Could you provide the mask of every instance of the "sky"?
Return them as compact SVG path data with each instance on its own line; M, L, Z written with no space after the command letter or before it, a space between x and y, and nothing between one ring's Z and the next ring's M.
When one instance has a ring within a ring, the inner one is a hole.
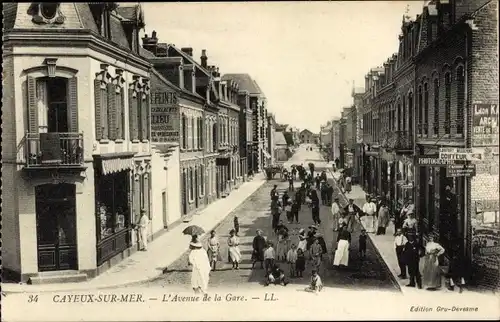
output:
M159 42L174 44L178 47L192 47L194 57L199 61L202 49L207 49L208 65L218 66L221 73L247 73L259 84L267 99L268 111L275 114L276 121L316 132L329 120L340 115L342 108L353 104L351 95L353 84L357 87L364 87L364 77L370 68L380 66L397 50L402 18L406 11L413 17L421 12L424 1L334 1L330 2L242 2L182 3L178 2L164 3L143 3L146 26L143 32L149 35L155 29Z

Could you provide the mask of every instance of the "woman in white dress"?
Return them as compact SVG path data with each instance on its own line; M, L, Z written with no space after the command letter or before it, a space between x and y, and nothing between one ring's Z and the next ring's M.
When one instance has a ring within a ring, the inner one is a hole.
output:
M228 239L229 254L230 260L233 269L239 269L239 264L241 260L241 253L239 247L239 239L236 235L236 233L234 229L233 228L230 232L230 236Z
M189 247L190 251L188 259L188 265L192 265L191 281L192 289L197 293L201 292L206 295L208 289L209 279L210 270L211 270L209 259L207 253L203 248L202 244L196 240L195 240L190 243Z
M339 231L337 242L337 247L334 255L333 266L348 266L349 258L349 249L351 237L350 233L347 229L347 225L343 224Z
M331 208L332 214L332 219L333 231L337 231L339 227L340 215L340 209L339 202L339 198L335 198L333 203L332 204Z
M427 288L429 290L435 290L441 288L441 272L438 261L438 257L445 253L445 249L441 245L434 241L434 237L430 236L425 248L425 252L423 274L423 283Z

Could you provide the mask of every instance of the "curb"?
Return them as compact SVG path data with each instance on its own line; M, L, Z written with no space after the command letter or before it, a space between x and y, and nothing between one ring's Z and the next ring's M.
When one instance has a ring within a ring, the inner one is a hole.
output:
M94 290L101 290L119 288L132 286L153 281L159 278L166 271L164 270L168 268L168 264L163 270L158 270L158 274L156 276L134 281L126 281L122 283L118 283L111 285L94 286L90 285L83 285L80 287L77 286L73 288L64 289L42 290L5 290L5 285L6 284L2 283L2 293L5 295L13 294L32 293L40 293L63 292L85 291ZM255 194L267 181L263 180L256 188L256 189L249 194L243 199L242 199L233 207L219 220L213 225L211 229L207 229L206 233L199 237L201 239L205 238L208 234L208 231L218 228L227 217L241 206L243 202ZM179 258L175 258L169 265L175 262ZM180 256L184 255L184 251Z
M397 277L392 270L385 259L380 252L373 241L371 235L367 234L370 242L373 247L378 258L382 260L390 274L390 277L391 281L395 287L397 289L403 294L405 293L402 289L397 279ZM341 195L347 200L349 200L348 199L345 194L340 188L338 185L338 182L333 175L332 170L328 169L329 172L332 176L332 178L337 185L337 189L339 189ZM358 221L359 225L363 227L362 223Z

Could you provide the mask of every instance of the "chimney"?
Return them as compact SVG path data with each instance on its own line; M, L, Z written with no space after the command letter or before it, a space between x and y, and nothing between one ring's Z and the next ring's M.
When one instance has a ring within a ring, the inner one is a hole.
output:
M208 57L206 55L206 49L202 49L202 53L200 58L201 62L201 66L204 68L207 68L207 61Z
M181 48L181 51L187 54L192 57L193 55L193 48L191 47L185 47Z
M158 40L156 31L153 31L151 37L148 37L148 35L146 33L142 39L143 43L143 47L144 49L149 51L156 55L157 53L157 46Z

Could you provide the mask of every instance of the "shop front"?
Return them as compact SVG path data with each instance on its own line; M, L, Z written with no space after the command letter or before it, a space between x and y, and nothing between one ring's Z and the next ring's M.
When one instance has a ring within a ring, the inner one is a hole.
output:
M134 222L132 195L134 162L133 157L133 153L119 157L115 155L111 156L101 155L96 164L97 167L94 172L95 196L96 232L96 248L97 266L100 266L117 255L128 249L132 246L132 226Z
M216 157L216 172L217 198L223 198L227 196L229 192L229 171L231 163L230 156L224 154Z
M378 194L378 183L380 178L379 167L378 162L379 164L379 153L378 149L374 149L368 145L365 146L364 161L364 165L365 191L370 194Z

